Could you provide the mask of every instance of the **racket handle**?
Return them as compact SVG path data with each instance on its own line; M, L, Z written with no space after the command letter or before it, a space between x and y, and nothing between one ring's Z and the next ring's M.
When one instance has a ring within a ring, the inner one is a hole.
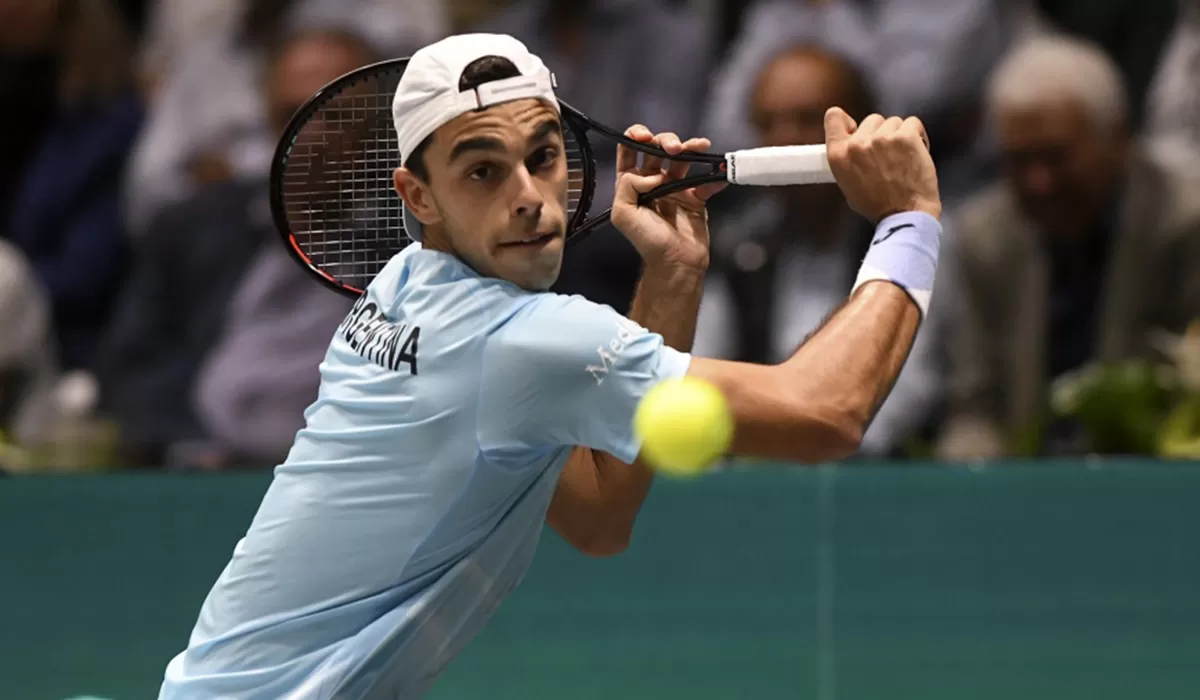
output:
M798 146L766 147L734 151L726 154L726 173L728 182L739 185L762 186L799 185L834 183L835 179L829 167L825 144Z

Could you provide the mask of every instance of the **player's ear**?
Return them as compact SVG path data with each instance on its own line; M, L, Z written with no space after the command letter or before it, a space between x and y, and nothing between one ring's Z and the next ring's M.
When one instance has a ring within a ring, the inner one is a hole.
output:
M395 190L404 202L406 208L423 224L428 225L440 223L440 217L428 185L415 174L406 168L402 167L396 169L393 174Z

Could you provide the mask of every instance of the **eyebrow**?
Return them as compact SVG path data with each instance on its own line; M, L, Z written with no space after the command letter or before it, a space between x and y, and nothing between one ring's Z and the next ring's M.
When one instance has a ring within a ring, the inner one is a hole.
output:
M542 122L534 131L529 142L537 142L545 139L552 134L557 133L561 133L562 129L561 122L556 118L549 118Z
M448 162L452 163L469 152L502 152L506 150L505 145L501 140L491 137L482 136L469 138L459 142L453 147L448 157ZM529 140L533 142L542 141L552 134L561 132L561 122L557 119L552 118L544 121L535 129Z
M477 151L482 151L501 152L505 150L505 146L500 140L490 137L472 137L459 142L454 146L449 155L448 162L452 163L462 156L470 152Z

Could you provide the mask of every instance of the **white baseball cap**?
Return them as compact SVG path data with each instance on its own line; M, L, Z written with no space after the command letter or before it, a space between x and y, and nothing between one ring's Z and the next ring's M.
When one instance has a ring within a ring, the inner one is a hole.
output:
M533 98L543 99L557 110L559 106L554 90L556 86L554 77L540 58L532 54L522 42L508 35L475 33L451 36L421 49L411 57L399 82L392 106L392 110L402 164L421 142L441 126L463 114L505 102ZM460 91L459 84L464 69L473 62L486 56L498 56L510 60L521 74L511 78L487 82L472 90ZM404 207L404 224L409 237L421 241L421 223Z

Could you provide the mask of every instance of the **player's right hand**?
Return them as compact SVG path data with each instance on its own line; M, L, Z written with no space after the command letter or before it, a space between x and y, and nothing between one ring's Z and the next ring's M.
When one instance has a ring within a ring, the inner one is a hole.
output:
M838 185L852 208L875 224L891 214L920 210L940 219L942 209L935 167L928 149L926 132L920 120L915 117L904 119L871 114L858 124L842 109L835 107L826 112L824 122L828 162Z
M612 223L633 245L646 264L688 268L700 271L707 269L709 258L709 235L707 222L706 201L724 187L725 183L710 184L685 190L656 199L644 206L638 204L638 196L661 185L686 176L689 164L685 162L665 161L659 157L643 156L639 166L639 152L624 146L618 146L617 161L617 179L611 216ZM710 142L702 137L683 141L674 133L654 134L644 125L636 125L626 130L626 136L637 141L657 146L673 156L683 152L704 152L710 147Z

